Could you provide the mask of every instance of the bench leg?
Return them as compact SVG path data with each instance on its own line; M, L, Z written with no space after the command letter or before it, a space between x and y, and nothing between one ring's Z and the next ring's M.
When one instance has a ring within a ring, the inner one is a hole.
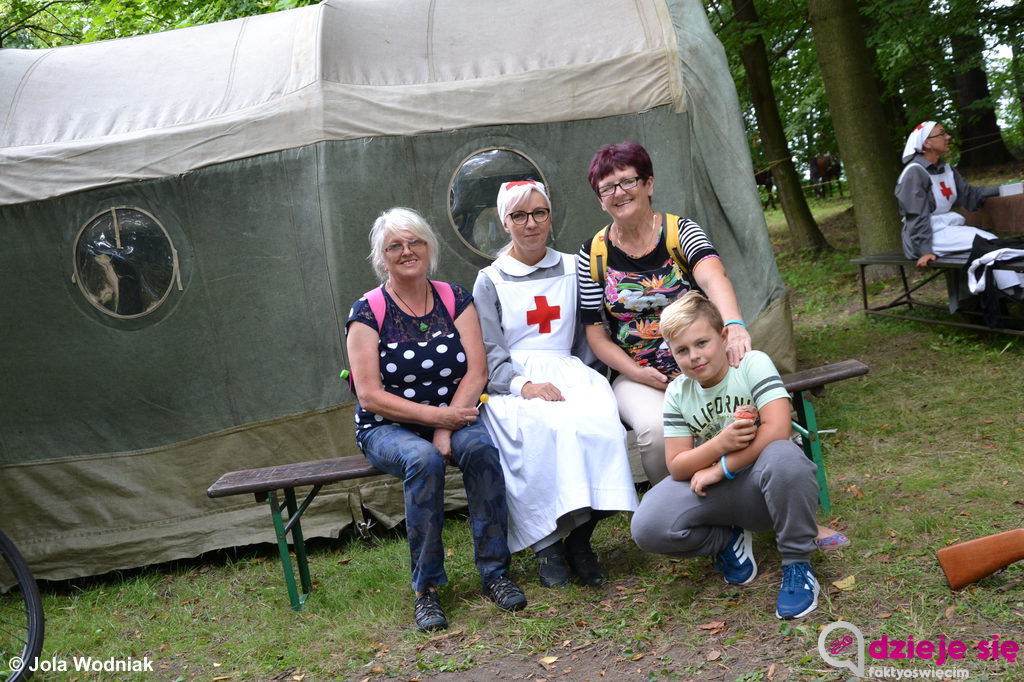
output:
M286 504L289 514L288 528L284 523L276 491L271 491L268 497L275 528L279 550L290 600L293 610L300 610L312 588L304 542L299 521L300 516L296 515L297 509L296 500L293 488L288 488L284 490ZM290 556L287 534L290 527L294 543L296 559L303 593L299 593Z
M828 514L831 510L826 474L814 409L809 397L809 391L798 391L794 396L794 404L797 414L797 420L792 423L793 429L801 435L803 449L807 457L811 459L817 466L817 479L819 487L819 501L824 512Z
M317 486L297 512L295 490L289 487L284 490L289 516L289 522L286 530L290 527L299 575L304 599L312 590L312 586L303 534L301 529L300 520L302 514L309 503L318 491L320 486Z

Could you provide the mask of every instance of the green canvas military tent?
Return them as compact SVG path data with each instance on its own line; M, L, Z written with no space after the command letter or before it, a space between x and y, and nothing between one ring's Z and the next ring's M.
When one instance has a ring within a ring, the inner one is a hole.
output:
M753 179L738 103L723 53L697 0L521 0L515 4L466 0L328 0L315 6L170 32L49 50L0 50L0 274L4 294L0 299L0 491L7 511L2 522L41 578L67 578L191 556L222 547L274 541L268 512L247 496L210 500L204 490L225 471L355 453L351 395L337 374L345 367L344 326L351 303L376 282L366 261L368 228L379 212L399 204L421 210L443 242L438 277L469 285L504 236L492 212L498 181L534 174L548 184L554 201L554 247L571 253L605 221L584 174L592 154L602 144L633 139L652 151L657 181L655 206L697 219L719 248L756 341L785 371L794 365L792 327ZM326 488L304 518L306 536L333 536L364 515L392 525L402 518L400 482L386 477Z

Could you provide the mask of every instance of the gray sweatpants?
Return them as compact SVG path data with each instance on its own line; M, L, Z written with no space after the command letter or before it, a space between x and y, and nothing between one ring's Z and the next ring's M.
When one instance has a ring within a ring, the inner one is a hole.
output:
M733 525L752 531L775 530L783 565L808 561L817 534L816 515L818 493L816 466L795 443L785 440L770 443L753 464L737 472L732 480L724 479L706 489L707 495L702 498L691 491L689 481L677 481L669 477L652 487L643 497L631 523L632 536L637 545L645 551L679 557L713 556L726 547Z

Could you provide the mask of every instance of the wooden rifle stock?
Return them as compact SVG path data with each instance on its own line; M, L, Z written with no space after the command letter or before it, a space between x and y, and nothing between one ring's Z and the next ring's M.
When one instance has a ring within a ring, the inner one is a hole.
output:
M955 544L938 550L937 555L940 564L952 589L957 590L1017 561L1024 559L1024 527Z

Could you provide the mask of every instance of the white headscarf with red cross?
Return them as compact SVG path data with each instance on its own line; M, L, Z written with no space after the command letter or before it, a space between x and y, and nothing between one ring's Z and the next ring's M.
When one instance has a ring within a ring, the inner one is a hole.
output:
M902 159L903 163L907 163L917 154L923 152L923 144L928 138L932 130L937 124L935 121L925 121L914 128L908 138L903 152Z
M531 180L506 182L502 184L497 197L496 204L499 217L503 222L512 208L516 205L532 191L537 191L542 195L550 208L550 200L544 184Z

